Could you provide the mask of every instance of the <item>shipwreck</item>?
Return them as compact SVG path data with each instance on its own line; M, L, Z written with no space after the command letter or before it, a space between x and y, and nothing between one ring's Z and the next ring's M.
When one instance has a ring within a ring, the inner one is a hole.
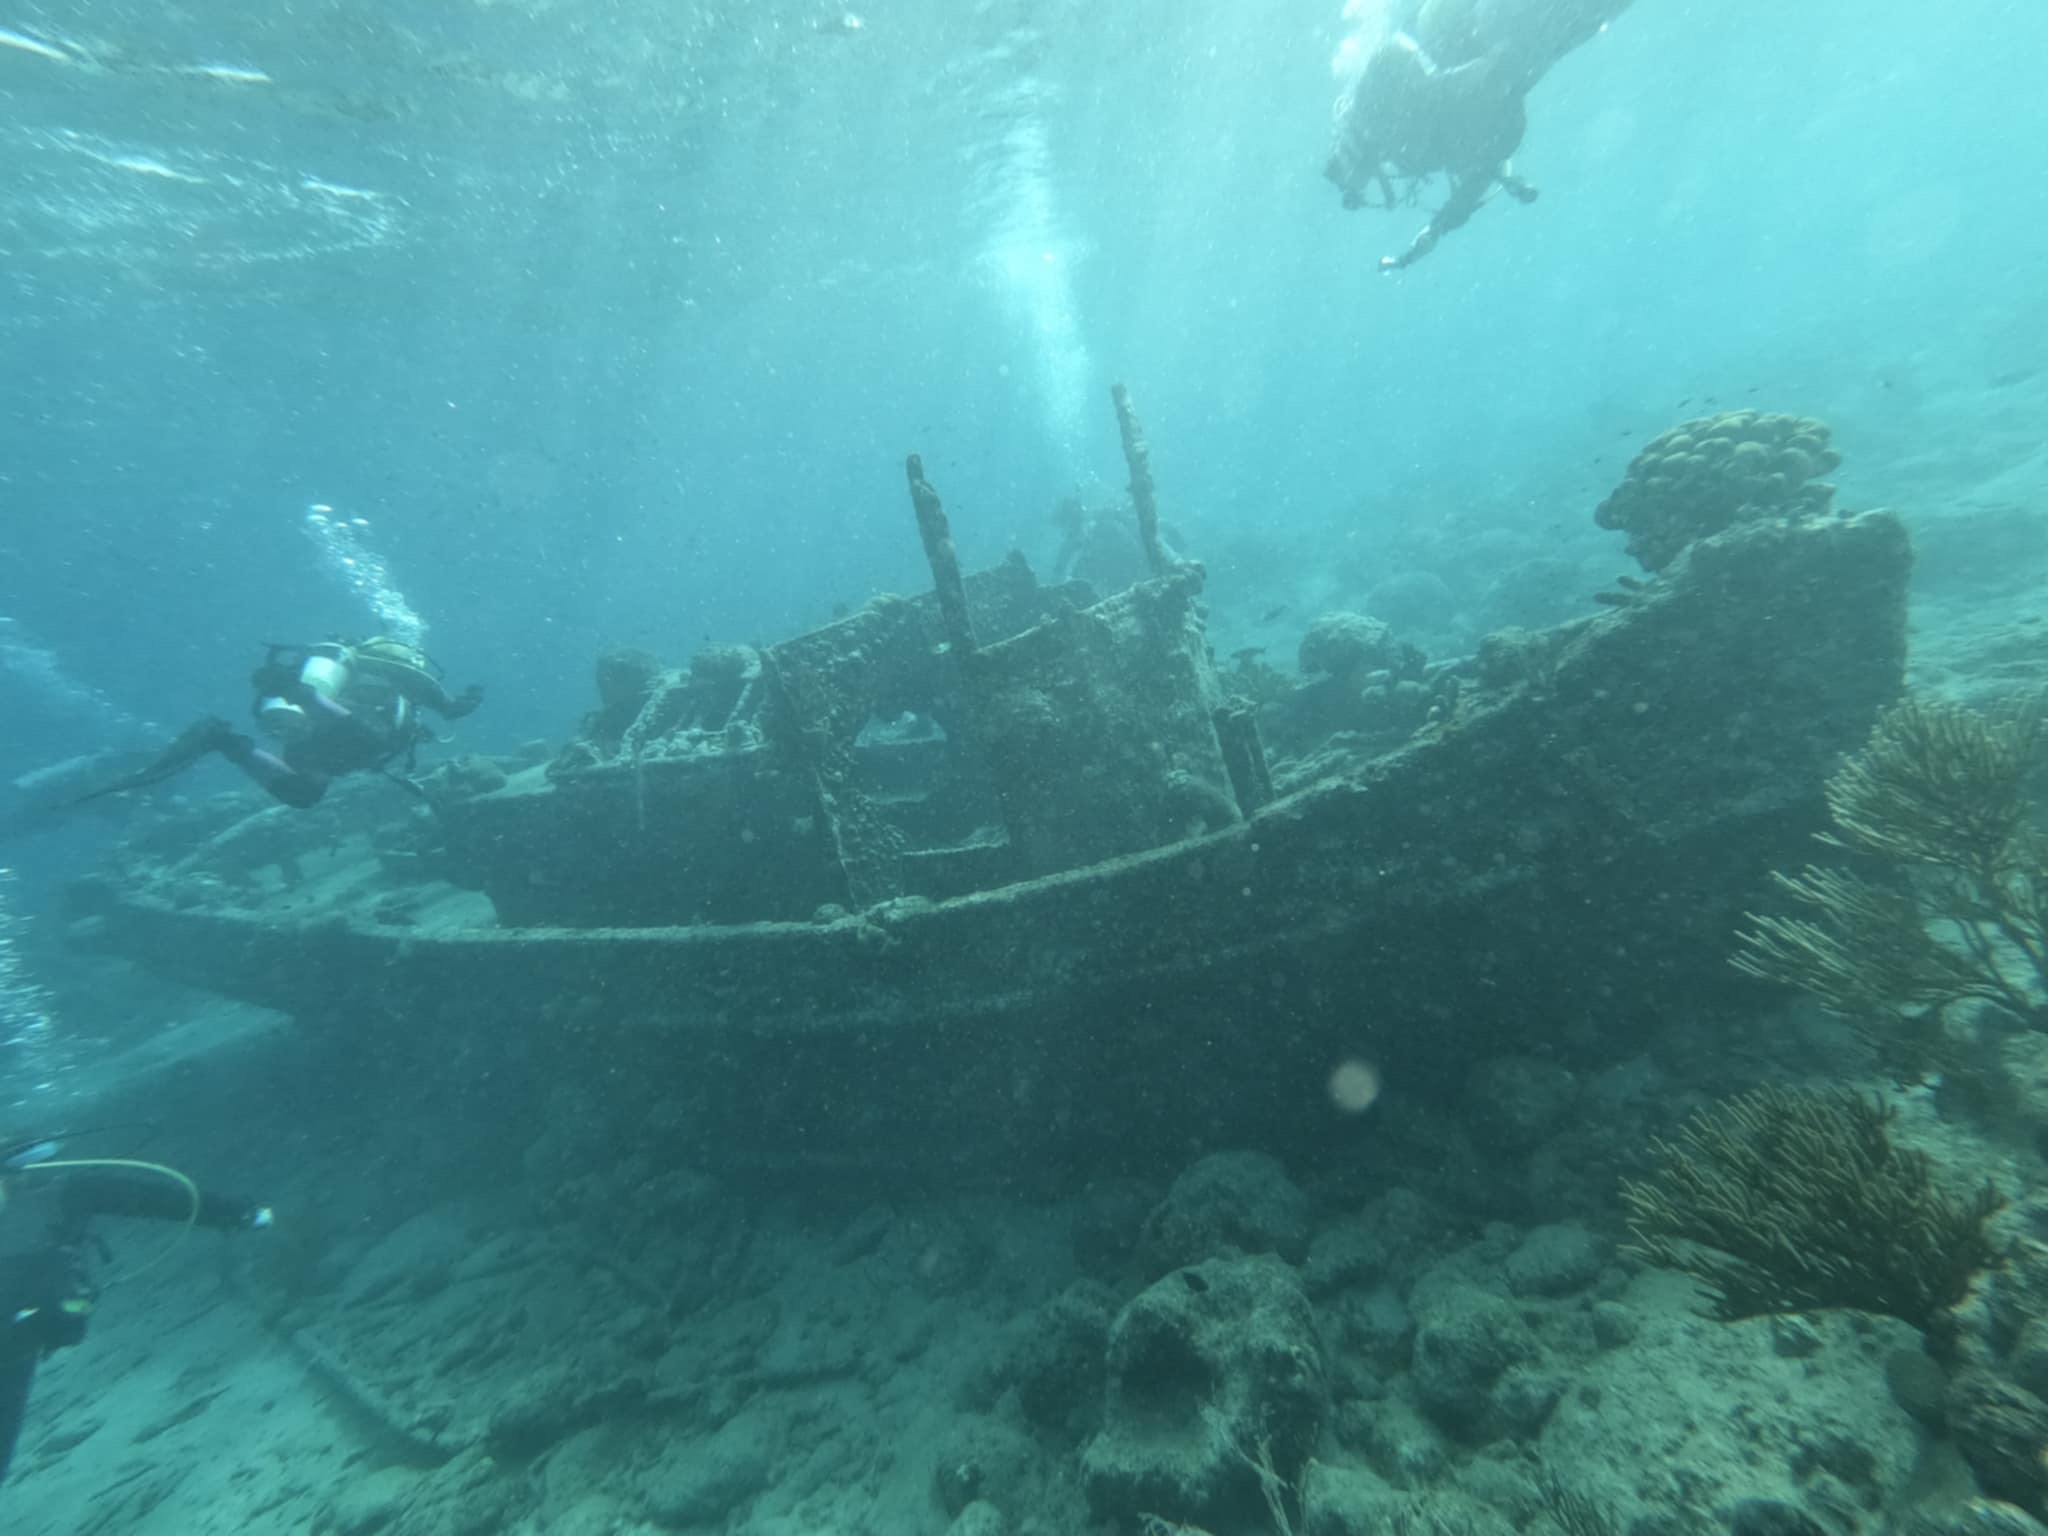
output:
M912 457L908 491L934 584L772 646L709 648L681 668L626 654L599 665L600 703L566 746L542 759L457 758L428 776L422 803L371 780L308 814L234 799L137 827L108 871L79 891L81 936L170 975L426 1061L492 1060L534 1086L661 1103L661 1133L704 1167L813 1176L831 1170L953 1180L1181 1165L1192 1148L1231 1145L1327 1155L1360 1120L1329 1092L1333 1072L1365 1062L1389 1095L1454 1093L1474 1060L1520 1050L1588 1068L1627 1057L1670 1003L1754 987L1727 964L1731 933L1772 867L1799 862L1821 820L1821 780L1902 686L1910 543L1891 514L1840 515L1811 496L1747 501L1688 543L1670 533L1675 483L1696 501L1722 461L1756 469L1740 422L1666 440L1628 503L1658 510L1655 574L1557 629L1494 635L1470 658L1360 663L1252 697L1206 644L1202 570L1164 547L1144 434L1118 391L1134 522L1150 575L1120 593L1040 582L1022 559L963 575L940 498ZM1755 418L1808 474L1828 464L1779 418Z

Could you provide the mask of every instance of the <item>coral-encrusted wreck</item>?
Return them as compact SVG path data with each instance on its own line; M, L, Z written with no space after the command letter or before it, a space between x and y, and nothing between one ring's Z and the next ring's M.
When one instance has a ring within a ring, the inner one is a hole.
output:
M1494 635L1474 658L1414 668L1403 714L1365 708L1378 681L1337 680L1354 728L1305 744L1290 702L1233 698L1204 645L1201 568L1175 562L1159 542L1143 439L1119 398L1148 581L1100 600L1079 585L1041 587L1021 559L962 579L938 499L911 460L911 493L936 580L932 596L889 600L779 646L712 649L682 671L618 656L601 669L603 706L553 761L461 760L434 773L424 807L370 781L310 815L279 809L162 823L133 837L118 868L83 894L98 941L190 981L300 1014L308 1026L375 1030L398 1052L484 1053L543 1093L626 1083L706 1165L800 1172L849 1168L942 1178L1181 1162L1195 1145L1341 1145L1327 1083L1340 1062L1373 1061L1391 1092L1430 1092L1490 1053L1535 1047L1592 1062L1634 1051L1646 1018L1673 1000L1746 985L1726 964L1732 929L1769 869L1803 856L1824 775L1901 686L1909 546L1893 516L1755 516L1698 540L1600 614L1545 632ZM1260 725L1288 751L1269 764Z

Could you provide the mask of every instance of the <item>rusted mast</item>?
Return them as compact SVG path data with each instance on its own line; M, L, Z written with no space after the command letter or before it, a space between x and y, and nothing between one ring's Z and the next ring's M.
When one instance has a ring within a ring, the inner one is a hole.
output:
M977 649L957 554L950 536L950 526L939 496L925 478L920 456L912 453L905 464L919 530L932 575L946 635L952 651L963 659L973 655Z
M1127 388L1118 382L1111 391L1124 453L1130 475L1129 490L1138 521L1138 532L1148 567L1155 577L1167 574L1177 564L1168 554L1160 539L1155 487L1149 463L1149 449L1142 425L1135 416Z

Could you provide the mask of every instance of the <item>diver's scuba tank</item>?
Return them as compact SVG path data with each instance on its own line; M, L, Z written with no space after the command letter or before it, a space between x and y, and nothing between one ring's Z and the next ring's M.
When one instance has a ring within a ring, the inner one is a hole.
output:
M351 647L338 642L324 642L309 646L273 646L261 678L270 673L270 688L278 688L280 679L288 679L330 701L337 701L350 680L352 657ZM264 729L285 743L300 740L310 731L312 723L302 705L276 691L265 691L261 686L254 714ZM299 660L295 673L292 668L293 657Z
M411 746L420 736L430 734L418 719L417 700L444 697L440 684L441 668L417 644L395 637L379 635L354 642L350 649L351 683L375 697L391 742Z
M399 667L431 676L438 676L441 669L416 645L395 637L379 635L356 642L350 649L352 659Z

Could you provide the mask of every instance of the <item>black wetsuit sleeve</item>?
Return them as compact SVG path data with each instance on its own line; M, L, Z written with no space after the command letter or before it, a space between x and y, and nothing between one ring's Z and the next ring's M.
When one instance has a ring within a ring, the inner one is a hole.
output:
M194 1216L191 1194L174 1180L108 1170L77 1173L67 1178L59 1194L61 1207L60 1230L76 1231L96 1216L181 1221ZM253 1202L202 1190L195 1220L197 1225L225 1231L251 1226L259 1209Z
M482 686L472 684L459 695L451 695L438 681L421 678L409 681L401 690L415 706L430 709L450 720L458 720L473 712L483 701Z
M451 697L441 690L441 699L430 706L447 719L459 720L474 712L483 703L484 691L481 685L471 684L461 694Z

